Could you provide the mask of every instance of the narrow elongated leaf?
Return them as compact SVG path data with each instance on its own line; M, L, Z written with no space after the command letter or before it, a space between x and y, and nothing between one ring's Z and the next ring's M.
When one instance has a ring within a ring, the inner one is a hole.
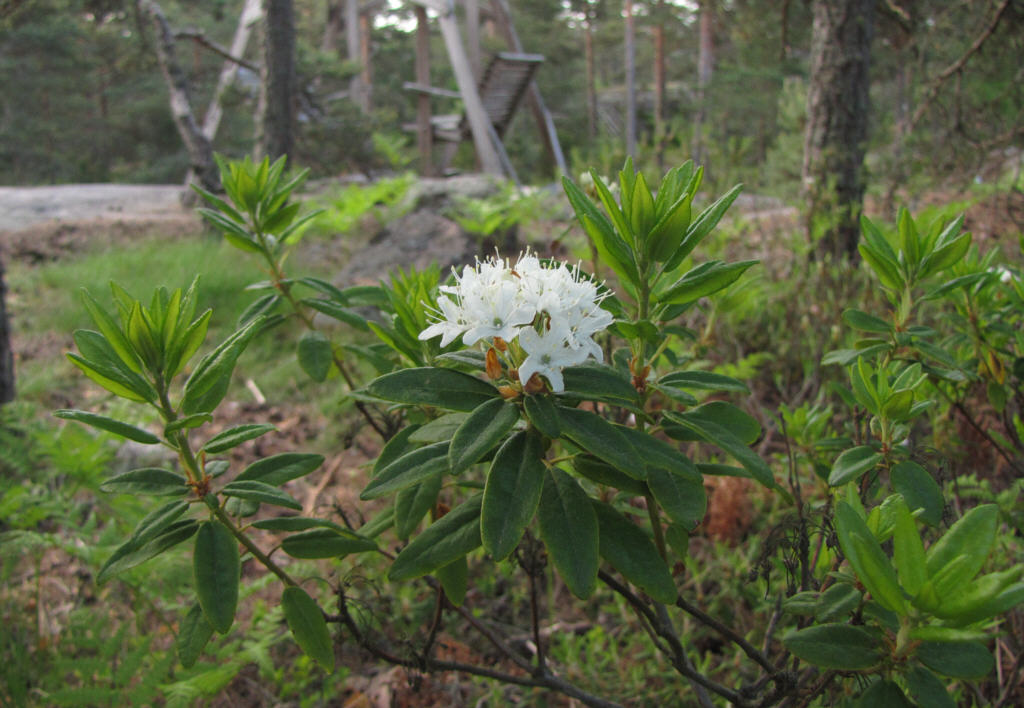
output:
M499 398L486 401L475 409L462 423L451 438L451 442L448 452L448 461L452 474L460 474L477 462L500 442L519 420L519 408L514 404Z
M828 482L830 486L837 487L857 479L876 466L885 458L871 446L863 445L845 451L837 458L829 475Z
M878 678L861 693L856 704L857 708L914 708L913 704L907 699L901 687L893 681L883 678Z
M254 480L237 480L226 485L222 490L223 494L245 500L274 505L301 511L302 505L290 495L274 486Z
M447 598L457 608L463 604L468 588L468 560L464 556L434 571L441 584Z
M282 607L285 618L295 640L304 653L311 657L327 672L333 672L335 661L332 641L324 615L317 603L302 589L296 586L285 587L282 597Z
M853 508L841 500L836 506L836 528L843 551L860 580L875 600L887 610L898 612L905 612L905 602L892 565L868 527Z
M366 389L369 394L375 397L400 403L426 405L460 411L471 411L488 400L499 397L499 393L492 385L474 377L455 370L433 367L421 367L402 370L385 375L371 382Z
M258 317L231 335L219 346L202 359L185 384L182 406L183 411L188 414L213 411L225 395L238 357L263 325L264 317Z
M791 632L783 637L783 643L787 649L800 659L823 668L847 671L859 671L869 669L877 665L882 658L881 643L872 633L862 627L845 624L822 624Z
M409 544L396 558L388 574L389 578L394 581L410 580L428 574L461 558L481 546L480 521L482 494L476 494L435 522Z
M955 587L969 581L981 570L994 544L998 523L998 507L992 503L973 508L958 521L935 543L929 548L926 555L928 575L934 577L957 558L964 555L968 556L968 562L959 569L955 578L948 581Z
M581 454L575 456L572 463L573 469L580 475L594 482L614 487L631 496L644 496L648 490L643 481L635 479L621 472L612 466L591 455Z
M557 467L552 467L545 476L538 514L540 534L555 567L572 593L582 599L588 598L595 591L599 564L599 528L596 514L589 498L572 477Z
M844 311L842 316L844 321L850 326L856 329L881 334L890 334L892 331L892 326L884 320L875 316L854 308L849 308Z
M631 582L641 588L656 601L666 604L674 603L678 593L670 570L647 535L607 503L592 501L599 524L599 554Z
M314 528L328 528L338 530L344 530L344 528L338 524L327 520L296 516L283 516L279 517L259 520L252 523L253 527L266 530L279 531L302 531Z
M189 491L185 477L174 472L158 468L141 468L127 472L105 481L100 486L100 490L109 493L149 495L156 496L183 496Z
M665 416L668 420L686 428L699 439L720 447L739 461L755 480L786 495L784 490L776 483L771 470L764 461L744 444L742 440L726 428L705 418L670 412Z
M82 288L81 293L83 303L101 333L126 366L136 373L142 373L142 364L121 328L86 289Z
M682 242L665 264L665 271L671 271L680 265L683 261L710 232L714 228L742 190L742 185L736 185L724 195L703 210L692 220L686 235Z
M297 453L282 453L254 462L239 474L235 481L253 480L274 486L278 486L308 474L321 466L325 458L320 454Z
M188 503L182 499L168 502L154 510L141 520L134 529L130 539L138 544L143 544L162 533L188 509Z
M584 450L593 454L628 475L637 479L643 479L645 472L642 463L637 460L631 443L617 427L595 413L578 409L559 407L557 412L562 435L567 437Z
M931 708L956 708L956 703L951 697L942 681L926 668L919 666L914 666L902 676L907 684L908 693L918 706L927 706Z
M160 438L147 431L123 422L104 416L80 410L66 409L54 411L54 416L63 419L72 420L113 433L122 437L144 444L159 444Z
M333 363L333 354L330 342L322 333L314 330L303 334L297 345L297 354L299 365L310 378L318 382L323 382L327 376Z
M752 260L728 264L718 261L711 261L700 265L689 271L665 291L656 295L658 301L665 304L683 304L696 301L702 297L715 293L729 286L757 261Z
M695 484L702 484L703 480L693 463L682 452L672 445L645 432L626 426L614 425L630 443L638 461L643 464L645 479L652 470L665 470L676 476Z
M278 293L275 292L265 295L252 302L241 314L236 323L238 327L242 327L257 317L271 313L276 306L281 302L281 297Z
M122 361L114 349L103 335L97 332L88 330L75 330L73 337L81 356L69 353L68 358L89 377L112 392L132 400L154 402L157 397L152 385L140 375L135 372Z
M354 553L375 550L377 545L371 540L362 535L341 527L330 527L326 528L318 528L294 534L282 540L281 548L291 557L307 559L335 558Z
M242 443L256 438L276 429L275 425L262 423L264 424L245 424L228 429L214 436L203 445L202 449L209 453L219 453L234 448Z
M678 415L699 424L711 423L727 431L745 445L753 444L761 435L761 427L757 420L733 404L723 401L711 401Z
M923 664L936 673L953 678L968 679L980 679L991 673L995 664L993 656L983 644L976 642L923 642L914 655Z
M443 475L440 471L414 485L398 492L395 501L395 523L396 533L400 539L407 540L427 512L436 504L439 493L442 487Z
M199 413L178 418L168 423L164 427L164 434L166 438L170 438L173 433L186 429L194 429L208 422L212 421L212 415L205 413Z
M360 498L364 500L374 499L412 486L436 474L446 472L449 468L448 458L449 442L440 442L413 450L403 455L378 472L370 481L361 493Z
M240 570L238 543L230 531L218 522L208 521L200 524L196 537L193 564L197 598L207 621L218 633L225 634L233 623L237 605Z
M135 539L130 539L119 547L104 564L97 575L97 583L102 585L110 578L124 571L137 566L193 536L198 528L198 523L190 518L174 522L167 526L159 533L145 543L140 543Z
M732 377L707 371L681 371L668 374L659 379L658 384L679 388L694 390L734 391L744 393L750 393L749 389L746 384Z
M670 519L684 528L691 530L701 522L705 514L707 499L703 484L659 468L648 468L647 484L656 500L665 511Z
M639 402L637 391L626 376L612 367L599 364L565 367L562 372L565 386L564 396L570 398L578 397L590 400L596 400L608 402L618 405L637 406Z
M543 451L539 434L521 431L508 439L498 451L489 469L483 498L481 516L481 536L484 548L495 560L502 560L512 553L535 514L539 504L544 478Z
M900 584L911 597L915 596L928 578L926 568L924 547L913 518L905 502L901 501L896 505L893 541L894 545L894 561Z
M179 659L184 668L191 668L196 662L214 632L213 628L206 619L198 603L195 603L191 608L181 623L176 641L176 648Z
M326 315L360 330L369 331L369 329L366 318L347 308L331 300L308 298L310 299L303 299L301 302Z
M523 398L524 410L531 424L544 435L556 440L561 434L561 426L553 396L543 395L528 395Z

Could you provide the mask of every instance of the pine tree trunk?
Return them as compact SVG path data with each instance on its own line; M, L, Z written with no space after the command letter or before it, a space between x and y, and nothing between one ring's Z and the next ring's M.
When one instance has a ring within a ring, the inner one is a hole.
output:
M865 185L863 171L869 112L869 69L875 0L815 0L813 4L813 23L803 167L803 181L808 208L806 225L809 237L819 233L824 234L818 250L836 257L853 257L856 253Z
M263 61L261 67L261 88L257 121L257 139L256 152L259 157L267 156L273 160L281 156L288 155L293 151L294 143L295 49L294 11L292 0L266 0L263 40Z
M632 0L625 0L624 8L625 20L625 39L624 43L625 59L625 83L626 101L625 132L627 156L635 156L637 144L637 117L636 94L635 48L635 25Z
M4 265L0 258L0 405L13 400L15 395L15 385L13 355L11 345L11 338L9 322L6 310L6 288L4 278Z
M587 110L588 137L592 140L597 137L597 103L596 80L593 40L593 26L594 20L588 5L585 25L584 46L586 70Z
M712 0L701 0L700 4L697 91L697 109L694 119L694 131L692 145L692 151L695 162L706 166L707 158L704 136L704 124L708 114L708 107L709 101L706 88L710 85L713 69L713 16L714 10Z

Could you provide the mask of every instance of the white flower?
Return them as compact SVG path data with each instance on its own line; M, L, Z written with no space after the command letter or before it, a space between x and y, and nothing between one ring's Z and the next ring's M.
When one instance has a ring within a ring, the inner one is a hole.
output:
M467 326L464 320L461 308L444 295L437 299L438 311L441 318L421 332L418 337L419 340L426 340L438 335L442 335L440 346L445 347L465 331Z
M535 372L547 378L553 391L558 392L564 391L564 383L561 371L563 367L582 363L588 354L584 353L581 358L579 351L574 350L567 345L563 332L553 328L541 334L532 328L524 328L519 334L519 344L528 355L519 368L519 379L524 386Z
M468 347L481 339L499 337L505 340L511 340L515 338L521 326L531 323L536 315L535 310L523 302L516 284L508 281L500 281L493 286L479 293L474 297L463 297L463 314L468 326L462 340Z

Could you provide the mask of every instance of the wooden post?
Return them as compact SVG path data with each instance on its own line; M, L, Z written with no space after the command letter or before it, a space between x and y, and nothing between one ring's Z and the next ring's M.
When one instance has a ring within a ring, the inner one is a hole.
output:
M417 142L420 156L421 174L428 177L433 176L434 170L432 154L433 140L431 121L431 115L430 96L425 93L420 93L417 100L418 104L417 121ZM417 5L414 9L417 22L416 45L416 82L425 86L430 85L430 75L429 28L427 15L425 7Z
M528 104L533 115L543 142L548 153L554 161L557 168L561 174L568 174L567 166L550 113L547 109L535 81L531 81L526 94ZM492 0L493 13L496 18L499 29L512 51L523 54L523 46L512 23L507 0Z
M482 67L480 37L480 17L478 0L463 0L466 14L466 32L468 55L475 80L479 83L482 73Z
M624 6L625 22L625 37L624 41L625 65L626 114L625 118L626 148L627 156L635 157L637 142L637 125L635 49L635 30L633 4L633 0L625 0Z
M490 122L480 97L460 35L454 12L454 0L415 0L419 3L427 6L439 13L439 23L459 89L462 96L478 159L483 172L491 174L502 175L503 171L499 155L491 139L490 130Z

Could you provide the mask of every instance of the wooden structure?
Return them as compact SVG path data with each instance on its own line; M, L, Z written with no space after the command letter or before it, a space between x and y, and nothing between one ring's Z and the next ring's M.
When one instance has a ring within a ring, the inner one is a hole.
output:
M513 51L499 54L493 58L477 81L472 63L461 40L455 16L454 0L415 0L418 23L416 69L416 82L405 83L405 88L419 94L417 132L423 172L431 175L434 171L432 149L435 140L447 142L440 170L446 169L459 143L472 137L480 166L484 172L504 175L518 181L513 167L505 151L502 139L523 97L528 96L546 147L561 172L566 173L565 163L550 115L544 106L533 79L536 70L544 59L541 55L524 53L510 21L505 0L493 0L494 15ZM429 86L429 34L425 7L438 12L438 20L459 89L457 93ZM466 110L463 116L432 116L430 108L430 97L460 97ZM472 21L478 21L475 12L467 13Z

